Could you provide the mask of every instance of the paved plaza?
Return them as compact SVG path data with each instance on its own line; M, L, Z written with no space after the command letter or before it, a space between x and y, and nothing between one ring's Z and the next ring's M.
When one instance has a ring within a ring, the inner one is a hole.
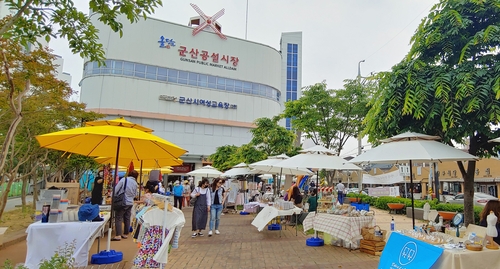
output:
M166 268L318 268L368 269L377 268L379 257L363 253L358 250L349 251L348 249L333 246L309 247L305 245L305 240L312 235L305 235L300 229L296 235L296 230L289 225L283 230L280 237L279 231L270 231L266 230L259 232L251 223L255 215L224 214L221 218L220 235L208 237L206 231L204 237L191 238L191 208L183 208L186 219L186 224L182 231L178 249L172 249ZM7 257L15 263L23 263L26 253L26 241L22 240L0 250L0 266ZM125 268L132 268L131 262L138 248L131 238L117 242L111 242L111 249L123 251L124 255L124 260L129 262ZM376 223L386 230L389 226L391 216L385 211L375 209ZM401 215L395 215L398 228L411 227L411 219ZM96 253L97 249L97 240L91 250L91 254ZM101 241L101 249L107 246L104 237Z

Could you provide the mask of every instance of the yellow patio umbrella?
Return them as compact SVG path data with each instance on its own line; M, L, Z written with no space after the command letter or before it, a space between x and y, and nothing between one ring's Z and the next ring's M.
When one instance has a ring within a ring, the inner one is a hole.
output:
M153 170L159 170L162 172L160 173L169 174L173 172L173 170L169 167L163 167L161 168L143 168L143 171L147 173L148 173Z
M176 145L155 135L141 131L137 129L108 125L106 126L82 127L35 136L41 147L59 150L78 154L86 156L105 157L115 157L141 160L148 159L176 159L187 151Z
M86 121L85 126L104 126L108 125L113 126L117 126L137 129L145 132L152 133L153 129L148 128L144 126L134 123L130 122L126 120L122 117L111 120L102 120L87 122Z
M126 158L119 158L118 165L124 166L128 166L132 161L134 166L135 167L139 167L148 168L156 168L168 166L178 166L183 164L183 160L179 159L147 159L141 160ZM106 164L111 163L116 161L113 157L99 157L94 159L97 163L102 164Z
M141 160L148 159L160 159L167 158L176 159L188 151L176 145L153 134L142 131L138 125L107 125L101 124L97 126L92 126L82 127L35 136L41 147L59 150L78 154L86 156L105 157L115 157L115 164L119 163L119 158L125 158ZM110 248L111 226L111 221L108 238L107 251L109 252ZM115 175L118 175L118 165L115 168ZM116 183L113 179L113 194Z

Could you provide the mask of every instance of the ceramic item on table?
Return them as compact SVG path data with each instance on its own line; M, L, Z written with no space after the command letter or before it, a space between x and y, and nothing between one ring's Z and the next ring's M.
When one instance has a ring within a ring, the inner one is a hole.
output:
M69 211L65 210L64 212L63 210L62 217L62 221L64 222L68 222L69 220Z
M58 219L58 209L51 209L49 215L49 223L56 223Z

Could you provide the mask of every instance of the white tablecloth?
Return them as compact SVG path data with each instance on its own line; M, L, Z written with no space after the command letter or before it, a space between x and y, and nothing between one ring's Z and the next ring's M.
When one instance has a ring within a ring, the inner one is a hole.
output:
M50 223L45 223L37 222L30 225L27 229L27 253L25 262L25 266L31 269L39 268L39 264L45 259L49 260L58 250L58 248L64 248L66 243L68 244L75 243L75 249L73 255L75 261L74 265L77 267L82 266L88 266L89 250L97 236L107 223L111 215L105 213L103 222L72 222Z
M496 269L500 268L500 250L491 250L484 247L482 251L456 250L451 250L445 249L443 253L433 266L432 265L431 269L467 269L471 268L492 269Z
M375 225L375 221L373 216L350 217L324 213L318 213L316 214L312 213L307 215L303 223L304 232L312 228L316 231L327 233L350 244L354 243L354 240L361 239L361 227L371 227Z
M272 206L267 206L262 209L252 222L251 224L256 227L258 231L262 231L270 221L279 216L287 216L295 214L299 214L303 211L302 210L301 208L295 207L294 209L286 210L279 210L276 208Z

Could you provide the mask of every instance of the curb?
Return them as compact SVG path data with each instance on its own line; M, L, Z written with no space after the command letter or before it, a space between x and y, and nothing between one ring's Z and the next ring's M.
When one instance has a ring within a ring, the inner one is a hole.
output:
M15 244L26 240L27 236L27 235L24 230L20 230L22 231L18 231L6 236L5 234L4 236L4 240L3 244L0 244L0 250L3 249L4 249Z

